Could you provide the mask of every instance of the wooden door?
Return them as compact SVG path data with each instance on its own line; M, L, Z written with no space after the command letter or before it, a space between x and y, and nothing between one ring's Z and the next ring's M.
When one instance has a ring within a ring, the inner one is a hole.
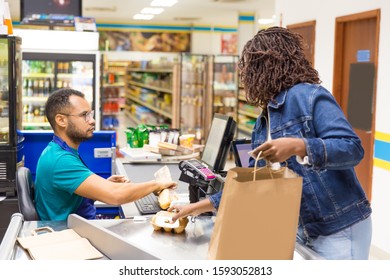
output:
M357 134L360 138L365 151L365 155L362 161L355 169L358 177L369 199L371 198L373 159L373 153L375 118L376 82L377 60L379 37L380 9L367 12L336 18L334 75L333 88L334 95Z
M290 25L287 25L287 28L294 32L298 33L299 34L303 37L305 45L304 46L304 52L306 57L313 66L314 67L315 44L315 33L316 21L311 21L307 22Z

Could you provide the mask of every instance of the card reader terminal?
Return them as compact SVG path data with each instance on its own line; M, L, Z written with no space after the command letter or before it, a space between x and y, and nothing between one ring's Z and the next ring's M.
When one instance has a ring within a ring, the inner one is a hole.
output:
M199 161L195 159L190 159L192 160L186 160L179 163L179 166L180 170L187 170L196 175L200 177L204 180L212 180L216 178L215 174L209 169Z

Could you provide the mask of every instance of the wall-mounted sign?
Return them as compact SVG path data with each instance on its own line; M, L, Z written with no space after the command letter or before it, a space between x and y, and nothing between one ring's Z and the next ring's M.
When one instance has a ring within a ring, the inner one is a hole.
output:
M357 62L370 62L370 50L358 50L357 53Z

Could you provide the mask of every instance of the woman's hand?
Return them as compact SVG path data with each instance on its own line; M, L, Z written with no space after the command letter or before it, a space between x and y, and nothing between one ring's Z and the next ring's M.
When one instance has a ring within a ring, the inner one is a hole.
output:
M196 213L199 211L196 211L196 207L194 207L194 204L188 204L186 205L176 205L168 208L167 211L172 212L176 212L176 213L172 218L172 223L181 218L183 218L189 216L196 216L200 214L201 213Z
M203 199L197 202L184 205L178 205L172 206L166 211L173 212L177 212L177 214L172 217L172 222L175 222L177 219L189 216L197 216L203 213L211 211L214 211L215 209L213 205L209 199Z
M270 162L284 162L292 156L297 155L303 158L306 154L306 146L304 141L300 138L279 138L274 140L268 141L259 146L253 150L252 155L255 159L260 152L261 152L260 158L262 158Z

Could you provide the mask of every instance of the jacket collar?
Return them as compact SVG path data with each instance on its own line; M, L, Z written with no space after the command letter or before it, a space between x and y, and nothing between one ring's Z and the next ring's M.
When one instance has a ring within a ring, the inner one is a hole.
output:
M284 105L286 99L287 91L289 90L284 90L278 94L275 98L275 100L270 102L268 105L268 107L270 107L276 109Z
M269 109L270 107L276 109L284 105L286 98L286 97L288 90L284 90L278 94L275 98L275 100L270 102L267 106ZM260 116L261 117L265 116L264 115L264 111L263 110Z

